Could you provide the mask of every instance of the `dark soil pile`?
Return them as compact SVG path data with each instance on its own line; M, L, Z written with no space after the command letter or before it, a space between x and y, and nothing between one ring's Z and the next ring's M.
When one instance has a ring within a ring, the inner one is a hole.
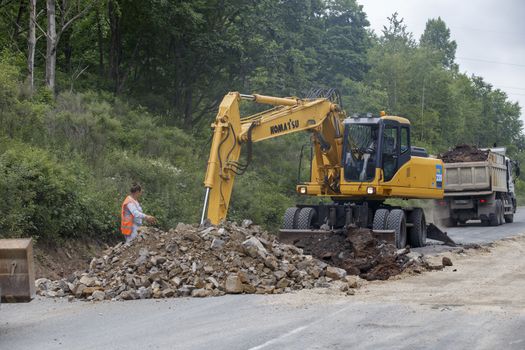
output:
M385 280L392 276L396 275L403 271L409 261L409 259L403 250L400 255L394 245L385 243L374 238L371 231L367 229L351 229L348 233L319 235L315 238L309 238L298 241L296 245L311 253L315 257L329 264L346 270L349 275L357 275L367 280Z
M438 158L442 159L444 163L474 162L477 161L486 161L488 157L488 151L484 151L477 148L477 147L465 144L457 146L450 150L438 156Z

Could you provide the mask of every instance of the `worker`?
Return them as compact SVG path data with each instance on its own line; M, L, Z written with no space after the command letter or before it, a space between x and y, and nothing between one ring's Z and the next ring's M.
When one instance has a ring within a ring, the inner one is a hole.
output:
M152 225L156 222L156 218L152 216L144 214L138 201L142 194L142 188L140 184L134 183L130 189L130 194L125 199L121 207L121 232L125 237L126 243L130 242L137 237L138 229L142 224L143 219L144 220Z

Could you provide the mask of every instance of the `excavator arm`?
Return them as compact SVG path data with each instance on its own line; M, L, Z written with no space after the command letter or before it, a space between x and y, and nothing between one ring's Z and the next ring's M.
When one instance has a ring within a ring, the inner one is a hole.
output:
M301 99L295 98L285 98L257 95L243 95L237 92L230 92L223 98L215 121L212 125L213 135L207 169L204 183L206 190L201 223L207 218L212 224L217 224L226 218L233 187L235 176L243 173L246 169L251 160L251 148L253 143L302 131L311 131L315 157L312 163L312 179L327 187L327 192L337 193L341 161L342 141L342 119L345 113L340 110L339 106L326 98ZM240 100L249 100L256 103L273 105L274 108L243 118L240 114ZM242 146L248 147L247 161L243 164L239 160Z

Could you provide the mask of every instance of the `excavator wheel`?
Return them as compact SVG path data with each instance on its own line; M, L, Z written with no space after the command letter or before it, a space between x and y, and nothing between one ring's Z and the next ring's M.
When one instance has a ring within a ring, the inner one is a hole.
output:
M299 229L304 229L304 230L313 228L312 227L312 223L316 215L316 211L314 208L306 207L301 209L297 217L297 224L296 228Z
M384 230L386 229L387 219L390 211L387 209L377 209L374 215L372 230Z
M300 209L296 207L291 207L286 210L286 211L283 218L283 223L282 228L285 229L293 229L297 228L297 219L299 212Z
M396 247L400 249L405 247L407 240L406 223L406 219L404 211L400 209L394 209L390 211L387 220L387 224L386 229L395 231L395 239Z
M413 225L408 231L408 240L411 247L424 247L426 243L427 234L427 230L425 217L424 212L421 208L415 208L409 215L409 222Z

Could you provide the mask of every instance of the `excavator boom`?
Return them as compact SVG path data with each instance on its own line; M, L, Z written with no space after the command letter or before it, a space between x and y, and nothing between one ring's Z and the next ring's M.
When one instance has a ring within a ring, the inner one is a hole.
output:
M341 127L344 114L337 105L326 98L304 99L275 97L260 95L244 95L237 92L230 92L223 99L219 107L219 111L213 124L213 136L207 170L204 182L206 193L201 222L207 218L212 224L217 224L226 217L233 188L235 176L243 173L251 160L251 147L253 143L301 131L312 131L314 142L320 150L323 155L318 161L319 175L323 178L337 176L340 165L340 156L342 140ZM242 119L240 113L240 100L248 100L256 103L272 105L276 107ZM239 161L242 145L247 145L248 151L247 160L244 164Z

